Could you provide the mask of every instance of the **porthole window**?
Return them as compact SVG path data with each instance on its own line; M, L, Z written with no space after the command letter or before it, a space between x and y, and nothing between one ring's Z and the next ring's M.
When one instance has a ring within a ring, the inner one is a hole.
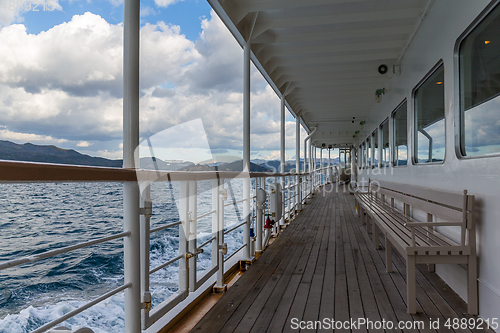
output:
M441 63L415 90L414 95L415 106L414 119L414 163L443 163L445 155L445 128L444 71L444 67Z
M460 101L461 137L460 147L462 156L476 156L496 154L500 154L500 32L500 6L496 6L460 43L459 54L460 82Z
M405 101L392 113L393 129L394 129L393 133L394 137L393 144L393 166L406 166L408 158L407 129L407 102Z

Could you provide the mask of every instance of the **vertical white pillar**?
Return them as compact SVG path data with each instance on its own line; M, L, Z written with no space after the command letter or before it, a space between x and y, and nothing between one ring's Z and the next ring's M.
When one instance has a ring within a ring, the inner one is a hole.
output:
M139 133L139 46L140 24L140 0L125 0L124 7L124 37L123 94L123 168L135 168L138 157ZM124 230L130 232L130 236L124 238L124 284L132 283L131 287L125 290L125 333L131 333L141 332L141 309L142 308L140 290L140 242L140 221L139 216L140 196L138 182L124 182L123 209Z
M285 140L286 136L285 129L285 96L286 95L282 94L281 99L281 129L280 138L281 136L280 151L281 160L280 167L280 172L285 174L285 145L286 141ZM285 223L285 179L282 175L281 179L282 197L282 216L279 221L279 223L276 227L279 234L280 229L279 225L284 225Z
M224 198L225 194L224 183L224 179L220 179L219 194L218 198L219 202L219 209L218 213L219 215L218 219L219 223L218 228L218 240L219 248L224 246L224 226L225 222L224 211ZM224 277L224 254L220 248L217 251L218 257L219 268L217 272L217 280L216 289L221 290L225 290Z
M179 261L179 281L178 283L180 292L187 293L189 286L188 265L188 261L186 258L186 254L188 251L189 227L190 226L189 199L189 181L181 181L180 184L179 213L179 217L182 223L179 226L179 253L182 257Z
M250 61L251 43L249 38L244 47L244 68L243 72L244 76L243 89L243 172L250 172L250 83ZM251 220L250 215L250 199L251 195L250 190L250 177L243 178L243 194L244 198L243 213L246 223L243 229L243 241L247 246L244 248L243 253L244 258L248 260L250 259L250 224Z
M297 176L295 177L296 179L296 187L294 188L294 192L296 196L294 201L295 201L297 210L301 210L301 201L302 203L301 194L301 179L300 172L301 174L300 161L300 118L298 114L297 113L296 120L296 170Z
M280 172L283 173L285 172L285 97L284 93L281 97L281 120L280 143L280 147L281 165Z
M212 210L216 212L212 214L212 237L215 237L215 239L212 243L212 267L219 265L218 259L219 255L218 256L219 249L218 244L219 246L219 233L218 235L219 224L219 179L212 179Z
M323 185L323 148L320 148L320 181L319 179L320 184L318 185Z
M189 252L194 254L197 250L197 181L189 181L189 209L190 213L189 228L188 226L189 232L188 244ZM197 275L197 257L195 256L189 259L189 291L193 293L196 289Z
M328 170L327 174L328 180L327 182L330 182L331 178L331 151L329 147L328 150Z
M140 270L141 292L141 301L145 304L151 304L151 294L149 290L150 252L150 214L145 214L140 217L140 238L141 236L140 245ZM148 183L144 188L141 194L142 208L147 208L152 207L150 192L150 184ZM142 308L142 323L141 325L142 329L146 329L149 316L150 307Z

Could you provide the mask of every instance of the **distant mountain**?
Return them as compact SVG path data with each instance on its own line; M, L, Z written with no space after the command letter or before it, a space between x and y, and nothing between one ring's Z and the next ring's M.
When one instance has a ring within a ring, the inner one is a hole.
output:
M147 157L145 158L140 158L140 167L143 169L156 170L177 171L177 170L191 166L195 165L193 162L181 161L164 161L158 158L152 157L154 158Z
M262 163L260 163L261 166L269 169L275 172L280 172L281 161L277 160L273 160L269 161L265 161ZM296 165L295 161L286 161L285 164L285 172L289 172L293 170L294 171L296 167Z
M92 156L82 154L74 150L68 149L64 149L51 145L35 145L30 143L22 144L18 144L8 141L0 140L0 159L5 160L10 160L34 162L63 164L82 165L87 165L107 167L122 167L122 160L114 160L98 157L90 157Z
M217 168L218 171L237 171L241 172L243 169L243 162L244 161L241 160L219 165ZM183 168L178 171L215 171L215 166L203 165L198 164ZM250 172L270 172L271 170L262 166L258 165L254 163L250 162Z

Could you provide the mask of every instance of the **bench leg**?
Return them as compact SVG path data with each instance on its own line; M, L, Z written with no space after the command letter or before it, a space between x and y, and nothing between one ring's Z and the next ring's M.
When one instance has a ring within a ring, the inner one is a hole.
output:
M379 231L377 226L372 220L372 230L373 242L376 250L380 248L379 243Z
M386 270L389 274L389 272L393 272L392 255L392 246L386 234L385 240L386 258Z
M475 253L469 256L468 269L468 288L467 293L468 299L467 304L468 302L468 314L473 315L478 315L478 295L477 272L477 263Z
M407 287L407 312L410 314L416 314L416 277L415 273L416 269L415 263L416 264L415 256L411 255L407 257L406 269Z

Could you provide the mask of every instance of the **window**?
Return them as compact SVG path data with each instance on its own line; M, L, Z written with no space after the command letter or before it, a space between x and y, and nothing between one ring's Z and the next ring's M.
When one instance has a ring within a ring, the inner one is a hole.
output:
M423 83L416 88L414 95L415 105L414 122L415 126L414 147L414 163L421 163L443 162L445 154L445 122L444 79L444 67L441 63Z
M393 112L392 116L394 132L393 149L393 166L403 166L407 165L407 102L405 101Z
M360 144L357 154L357 158L356 160L358 164L358 168L361 169L362 167L362 147Z
M363 142L363 168L366 168L366 142Z
M371 139L373 147L373 166L374 168L379 167L379 163L378 146L378 130L375 130L373 134L372 135L372 139Z
M460 143L462 156L476 156L500 153L500 71L500 6L496 6L462 41L459 50L460 86L460 114L461 124Z
M389 165L389 160L390 156L389 149L389 123L387 118L382 124L381 123L380 129L382 133L382 167L388 167Z
M367 167L370 168L372 167L373 155L372 157L373 152L372 148L373 148L371 137L369 137L366 139L367 145Z

